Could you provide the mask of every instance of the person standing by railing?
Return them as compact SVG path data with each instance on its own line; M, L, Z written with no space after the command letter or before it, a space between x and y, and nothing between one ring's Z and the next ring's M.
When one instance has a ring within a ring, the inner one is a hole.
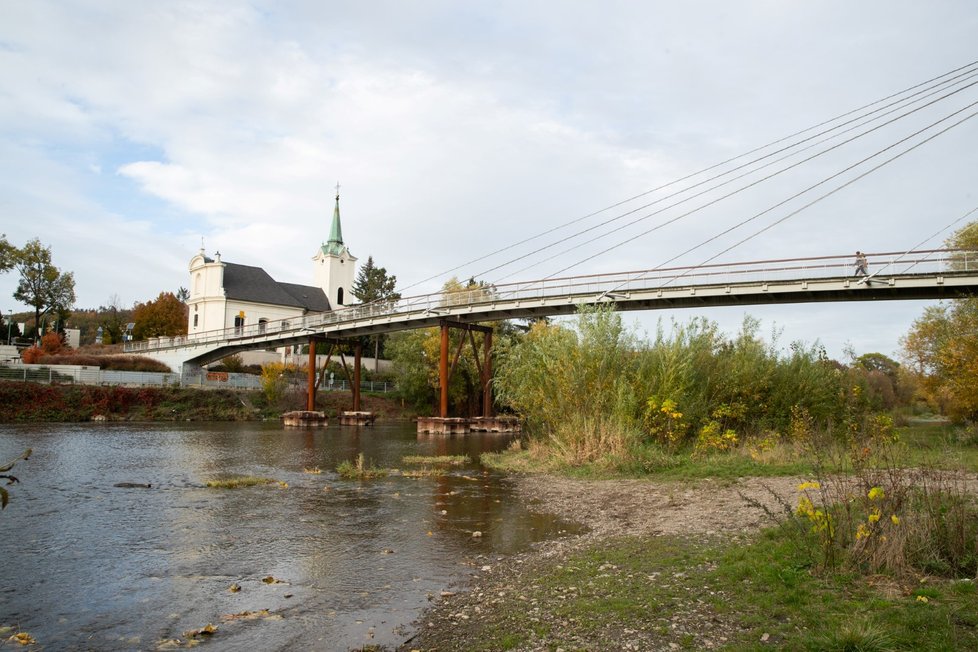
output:
M857 249L855 261L855 271L854 276L867 276L868 274L867 267L868 269L868 262L866 256Z

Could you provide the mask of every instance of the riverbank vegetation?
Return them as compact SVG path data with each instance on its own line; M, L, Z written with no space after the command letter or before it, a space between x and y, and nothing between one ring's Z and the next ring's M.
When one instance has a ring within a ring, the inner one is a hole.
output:
M247 406L235 392L228 390L203 390L192 388L132 388L115 386L59 385L0 381L0 422L79 422L95 420L164 421L182 420L203 421L232 421L256 418L255 408Z
M575 328L539 322L524 337L506 342L499 356L495 386L499 401L515 410L525 421L527 455L546 464L630 472L653 472L678 465L682 456L704 464L733 452L755 462L766 460L793 465L802 432L824 432L842 442L866 432L893 427L892 417L882 413L911 404L916 388L913 378L884 356L865 356L847 367L827 358L822 348L794 343L783 353L775 336L767 343L758 335L758 322L748 317L736 337L726 337L713 322L701 319L660 327L652 340L643 340L623 326L620 314L608 308L582 310Z
M207 389L188 387L147 387L97 386L0 381L0 422L52 422L121 421L233 421L277 419L282 412L305 407L305 394L286 395L281 401L270 403L262 391ZM385 418L404 418L409 415L403 408L399 400L390 395L366 393L362 396L362 408ZM317 408L332 416L351 408L352 400L350 391L319 391L317 395Z

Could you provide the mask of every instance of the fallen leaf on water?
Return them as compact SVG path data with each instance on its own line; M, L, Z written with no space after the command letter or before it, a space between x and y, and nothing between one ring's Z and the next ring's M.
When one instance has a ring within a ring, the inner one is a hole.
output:
M233 583L228 589L228 591L232 593L236 593L241 591L241 586L237 583Z
M218 628L214 625L209 623L209 624L197 629L184 632L184 636L189 639L196 639L201 636L211 636L215 634Z
M36 643L36 639L26 632L20 632L13 635L8 640L12 642L18 643L25 646L27 645L31 645Z
M282 584L287 583L274 577L270 575L262 579L261 581L266 584Z
M226 614L221 617L223 621L246 620L253 620L267 617L271 615L268 609L263 609L258 611L245 611L234 614Z
M278 486L283 489L287 489L289 486L287 482L282 481L278 481Z

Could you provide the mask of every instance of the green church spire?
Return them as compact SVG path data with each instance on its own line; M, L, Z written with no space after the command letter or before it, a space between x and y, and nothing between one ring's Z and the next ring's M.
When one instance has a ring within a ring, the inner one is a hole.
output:
M324 254L343 255L345 248L343 242L340 217L339 200L339 184L337 184L337 190L335 207L328 242L322 247Z

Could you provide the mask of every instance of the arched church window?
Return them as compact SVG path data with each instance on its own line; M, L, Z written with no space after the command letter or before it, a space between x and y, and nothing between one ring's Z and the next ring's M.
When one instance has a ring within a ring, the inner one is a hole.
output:
M194 294L198 296L201 292L201 274L197 273L195 278L194 289Z
M344 303L344 291L342 287L337 288L337 304L339 305L343 305Z
M266 325L268 321L266 318L260 318L258 322L259 328L259 333L263 335L266 331Z

